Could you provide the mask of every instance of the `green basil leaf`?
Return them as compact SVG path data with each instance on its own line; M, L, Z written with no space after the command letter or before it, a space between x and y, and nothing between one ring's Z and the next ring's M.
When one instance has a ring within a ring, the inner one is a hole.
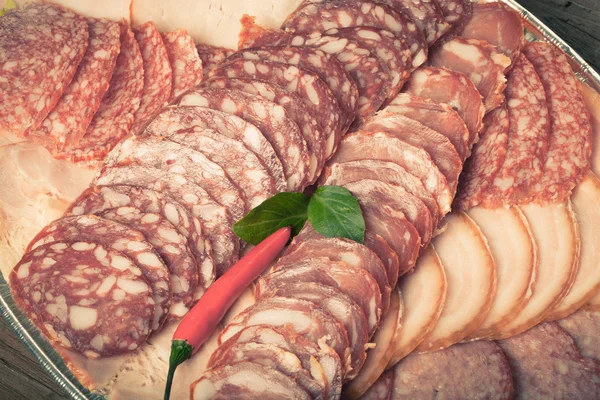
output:
M282 192L275 195L262 203L253 209L244 217L233 226L234 233L246 242L256 245L280 228L289 226L292 227L292 236L297 235L304 225L307 219L307 209L309 202L309 197L301 193Z
M317 189L310 200L308 207L308 218L314 229L322 235L326 237L341 237L350 239L360 243L364 243L365 227L365 223L361 208L357 200L347 189L337 186L322 186Z

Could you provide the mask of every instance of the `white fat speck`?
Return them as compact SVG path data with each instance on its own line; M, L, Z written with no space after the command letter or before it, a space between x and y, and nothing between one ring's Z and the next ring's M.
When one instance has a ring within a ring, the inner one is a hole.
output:
M162 264L158 257L153 253L148 252L144 252L137 255L137 259L141 264L154 267L160 267Z
M92 243L82 242L76 242L71 245L72 248L77 251L85 251L93 249L95 246L96 245Z
M102 297L106 295L109 292L116 282L116 276L112 275L110 275L103 280L100 286L96 291L97 295Z
M117 286L126 292L132 294L140 294L148 291L149 290L148 286L145 282L141 281L135 281L123 278L119 278L117 281Z
M29 276L30 268L30 267L32 263L30 260L29 262L22 264L17 271L17 276L19 279L23 279Z
M90 328L94 326L98 319L98 314L97 310L92 308L74 305L70 307L69 319L71 327L76 330L85 330Z

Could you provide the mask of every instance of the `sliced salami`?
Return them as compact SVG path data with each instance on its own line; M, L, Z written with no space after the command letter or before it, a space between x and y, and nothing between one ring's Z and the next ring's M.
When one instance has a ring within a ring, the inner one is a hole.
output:
M569 198L572 191L590 168L590 164L592 144L592 133L590 116L578 86L578 81L571 68L566 55L549 43L540 42L528 44L524 47L524 54L533 65L545 90L550 122L550 138L547 157L540 182L535 186L535 201L540 203L555 202L562 202Z
M441 103L446 103L457 111L465 123L470 133L469 148L477 141L479 133L482 127L482 121L485 111L480 95L475 86L465 75L447 69L428 67L422 67L412 74L404 89L405 92L413 95L426 98Z
M272 42L262 47L255 47L242 50L232 55L230 59L240 57L251 60L261 60L285 63L295 65L304 70L314 72L328 85L343 111L342 133L346 132L355 117L358 98L358 90L356 84L351 78L340 62L322 50L303 46L297 46L294 42L289 45L274 46ZM327 157L331 156L335 149L333 140L328 140ZM336 131L327 134L329 139L333 133L340 133Z
M173 72L170 65L167 50L160 34L155 25L151 20L133 29L135 38L139 46L143 62L144 76L144 85L140 105L135 115L135 122L131 129L134 134L141 133L144 127L157 112L169 102L173 87Z
M462 27L470 18L472 14L472 6L470 1L466 0L436 0L444 15L445 21L451 25L451 31L462 28Z
M430 45L437 41L449 28L449 24L445 19L443 11L436 0L432 1L428 0L386 0L385 2L402 11L416 23L419 28L423 31L426 41Z
M172 87L171 98L175 98L190 89L194 88L202 82L203 76L203 66L194 42L185 29L177 29L177 30L161 34L167 52L172 72Z
M151 244L140 231L114 221L92 215L81 215L61 218L46 226L32 241L26 250L28 252L48 243L59 242L71 243L83 241L100 245L106 248L118 251L131 260L138 267L149 284L152 291L152 295L155 305L152 322L150 328L155 331L160 328L167 318L171 304L171 287L172 279L166 266L162 259ZM197 271L195 277L197 282Z
M581 354L585 357L591 358L600 363L600 348L598 345L598 339L597 334L600 329L600 313L597 311L590 311L580 310L563 319L557 321L558 325L568 333L574 340Z
M139 107L144 85L144 79L143 62L139 47L127 22L121 21L121 46L109 87L104 96L97 111L82 138L76 143L64 147L63 152L55 155L59 158L63 158L74 162L95 165L106 156L111 149L129 132L134 121L134 117Z
M309 173L309 160L306 143L296 123L287 116L284 108L259 96L227 89L209 88L203 88L185 94L178 101L178 105L193 105L211 108L241 117L257 127L273 147L277 156L282 162L288 186L288 190L293 191L303 189L308 179Z
M435 102L431 100L405 93L401 93L394 98L387 108L388 111L400 114L417 121L426 126L446 136L451 142L463 160L467 158L470 153L469 132L465 123L457 112L449 104Z
M376 254L386 267L389 282L391 287L395 287L398 280L400 267L399 264L399 257L384 238L372 232L369 231L365 233L365 239L364 244Z
M204 107L192 106L181 106L177 107L170 107L158 114L146 128L144 133L170 137L175 134L185 132L196 127L213 129L225 136L242 143L260 158L275 181L277 191L285 191L287 186L283 172L283 167L272 146L256 126L234 115Z
M210 71L223 61L230 56L236 52L232 49L224 48L202 43L197 43L196 47L199 57L202 62L203 72L203 76L207 76Z
M11 290L18 305L45 335L55 344L82 354L89 358L107 357L133 351L146 341L151 329L155 305L152 296L152 291L138 267L120 252L89 242L54 242L39 247L26 255L15 267L9 277Z
M207 287L206 283L198 273L198 268L191 252L184 237L176 231L174 227L159 214L142 212L138 209L133 207L120 207L115 209L107 210L99 215L105 218L126 225L141 232L152 245L163 260L167 267L171 277L171 289L173 301L168 312L171 320L183 317L188 311L194 300L198 300L204 293Z
M110 20L87 18L89 37L89 44L73 78L61 97L52 110L42 122L39 128L29 133L33 140L41 143L51 150L60 151L65 144L77 143L84 134L94 115L98 109L101 101L108 88L120 49L120 28L118 23Z
M475 85L482 97L486 113L498 107L504 100L504 90L506 86L506 78L504 72L511 64L511 59L499 52L496 48L485 41L460 37L455 37L430 52L429 64L435 67L442 67L465 74Z
M205 190L189 181L182 175L168 172L157 169L134 166L114 168L104 168L95 183L99 185L120 185L137 186L166 194L168 197L177 199L193 217L198 218L201 224L201 228L211 242L217 274L221 274L239 258L239 241L231 229L232 224L231 217L225 208L213 201Z
M383 373L377 380L360 398L362 400L392 400L391 396L393 391L394 377L394 369L389 369Z
M58 5L50 3L37 3L7 12L0 20L0 36L2 40L0 47L3 67L0 73L1 88L0 93L0 129L24 137L28 132L36 130L60 98L75 74L79 64L83 58L89 43L88 25L84 18Z

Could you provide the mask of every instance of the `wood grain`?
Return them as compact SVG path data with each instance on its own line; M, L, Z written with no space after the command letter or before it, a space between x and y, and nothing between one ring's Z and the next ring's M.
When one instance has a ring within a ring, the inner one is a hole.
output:
M600 0L517 0L525 7L540 19L560 36L598 71L600 71L600 21ZM29 400L35 400L46 399L50 400L67 398L66 393L44 372L5 321L0 317L0 399Z

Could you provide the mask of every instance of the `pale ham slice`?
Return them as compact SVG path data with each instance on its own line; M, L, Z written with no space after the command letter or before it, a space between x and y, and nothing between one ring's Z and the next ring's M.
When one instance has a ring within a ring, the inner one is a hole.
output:
M402 278L399 282L399 287L404 304L404 313L403 324L396 327L396 332L390 348L390 358L387 367L391 367L415 349L436 325L442 311L446 298L447 284L446 275L440 259L434 248L430 245L424 251L418 259L414 273Z
M578 82L583 98L591 117L592 133L592 152L591 163L592 171L598 176L600 176L600 94L582 82Z
M349 400L354 400L360 398L378 379L384 371L391 355L390 349L393 347L396 335L397 327L403 326L404 306L401 293L397 289L392 292L389 310L381 321L380 326L372 339L375 346L367 351L367 358L358 376L351 381L344 387L343 398Z
M457 212L448 215L445 219L447 224L446 231L435 238L432 243L440 258L446 274L448 284L445 303L436 325L416 349L420 353L440 350L458 342L475 332L487 316L495 297L496 287L496 277L494 261L486 240L478 226L465 213Z
M579 259L579 234L574 215L570 204L559 204L543 206L532 204L520 207L526 217L538 248L538 255L539 261L536 281L533 287L533 294L523 309L506 324L488 338L495 339L502 339L511 337L523 332L540 323L548 314L564 297L572 285L575 277Z
M495 263L498 282L496 296L489 314L477 331L470 335L467 339L474 340L486 337L494 333L514 316L521 311L532 294L532 288L535 282L535 272L537 268L537 248L527 221L522 212L517 207L509 208L487 209L479 207L471 208L467 213L479 227L487 240Z
M590 171L583 181L578 184L570 197L580 234L580 261L574 283L570 290L560 303L551 311L545 320L553 320L563 318L574 312L582 306L593 296L600 291L600 270L598 263L600 256L600 180Z

